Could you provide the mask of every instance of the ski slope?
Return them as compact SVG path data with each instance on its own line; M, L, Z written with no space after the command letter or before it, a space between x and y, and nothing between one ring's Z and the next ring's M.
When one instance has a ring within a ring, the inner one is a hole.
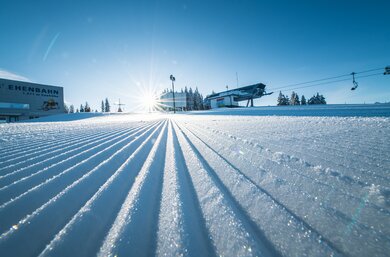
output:
M213 115L211 111L208 115L135 115L102 115L80 120L7 124L0 125L0 256L251 256L390 256L390 117L317 117Z

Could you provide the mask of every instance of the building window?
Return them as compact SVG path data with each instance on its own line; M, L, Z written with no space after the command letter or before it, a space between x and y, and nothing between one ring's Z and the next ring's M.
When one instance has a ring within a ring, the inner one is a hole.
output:
M217 105L219 108L224 107L225 107L225 98L221 97L223 98L217 98Z
M0 102L0 109L28 109L26 110L30 109L30 105L29 104L15 103L8 103Z

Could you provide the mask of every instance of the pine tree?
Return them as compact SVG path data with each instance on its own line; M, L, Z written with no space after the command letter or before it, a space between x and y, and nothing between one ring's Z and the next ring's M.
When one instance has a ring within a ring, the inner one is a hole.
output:
M277 99L277 105L280 106L285 104L283 104L284 96L281 92L281 90Z
M194 95L194 109L197 110L203 110L203 97L199 92L198 88L196 86L196 89Z
M281 91L280 91L277 101L277 105L280 106L285 105L289 105L289 101L290 101L288 97L281 93Z
M194 92L194 95L193 100L194 110L199 110L200 108L200 96L197 86Z
M296 96L294 91L293 91L290 98L290 105L295 105Z
M87 112L91 112L91 109L87 101L85 104L84 111Z
M291 95L290 104L293 105L299 105L300 103L298 94L293 91Z
M299 97L299 96L296 92L295 97L296 95L296 105L300 105L301 103Z
M327 104L324 96L323 95L319 95L319 100L320 104Z
M110 112L110 105L107 97L105 100L105 112Z
M80 106L80 112L84 112L84 108L82 104Z
M69 109L69 113L74 113L75 112L73 103L72 105L70 105Z
M324 96L319 94L317 91L317 94L312 97L308 100L308 104L310 105L317 104L326 104L326 101Z
M204 99L202 94L200 94L200 110L204 110L205 109L204 104Z
M306 99L304 95L302 95L301 100L301 105L306 105L307 104Z
M103 99L101 102L101 112L103 113L105 110L105 105Z
M64 111L65 113L69 113L69 108L65 102L64 104Z
M316 104L321 104L321 99L319 94L317 91L317 95L316 93L315 98Z
M185 108L188 112L189 108L189 93L186 85L184 91L184 92L186 96L186 108Z
M188 107L189 110L193 110L194 108L194 94L191 87L190 86L188 93L187 101Z
M285 97L284 102L285 104L283 105L290 105L290 100L288 96L287 95L283 96Z
M308 104L309 105L317 104L316 103L316 98L314 94L310 99L309 97Z

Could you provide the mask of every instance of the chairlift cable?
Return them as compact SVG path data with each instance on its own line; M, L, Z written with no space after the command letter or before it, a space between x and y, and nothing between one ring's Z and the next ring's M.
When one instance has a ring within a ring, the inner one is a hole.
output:
M347 74L336 76L325 78L309 81L298 83L296 83L280 87L269 89L273 91L285 88L287 88L300 85L308 84L316 82L324 81L334 79L350 76L351 76L351 73ZM379 70L383 70L385 68L375 68L377 69L363 70L365 71L355 72L355 74L366 73L375 71ZM346 79L344 80L348 80L350 79ZM291 90L293 89L288 89ZM356 78L358 78L357 76ZM337 80L336 82L338 82Z
M318 83L311 85L310 85L299 87L283 90L280 91L282 92L286 92L298 89L313 87L317 86L322 85L330 84L339 82L348 81L350 80L350 78L346 78L346 79L335 80L327 82ZM355 79L360 78L364 78L374 76L381 75L384 73L374 73L376 74L371 74L359 76L356 76Z
M348 75L343 75L331 77L315 80L299 83L292 84L280 87L269 89L272 90L276 90L290 87L295 86L307 84L315 82L323 81L333 79L349 76L351 74L346 74Z

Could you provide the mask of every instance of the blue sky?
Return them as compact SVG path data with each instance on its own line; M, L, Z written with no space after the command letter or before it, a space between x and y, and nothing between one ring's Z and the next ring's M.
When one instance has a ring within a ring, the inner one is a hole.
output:
M154 88L159 91L170 86L169 74L175 74L177 87L198 87L203 95L224 90L227 84L231 88L236 87L236 71L241 86L262 82L270 89L296 83L390 66L390 28L388 24L390 1L320 1L211 1L168 1L12 1L2 0L0 7L0 29L1 33L0 56L0 76L20 76L39 83L63 86L65 90L65 100L77 106L87 101L95 108L99 108L101 99L107 97L113 102L119 98L126 104L125 109L130 110L137 104L140 93L145 88ZM390 76L379 75L359 79L359 89L351 92L352 80L296 90L300 94L309 97L318 91L325 95L329 103L362 103L390 101ZM255 101L259 105L275 105L277 93ZM372 73L384 72L380 70Z

